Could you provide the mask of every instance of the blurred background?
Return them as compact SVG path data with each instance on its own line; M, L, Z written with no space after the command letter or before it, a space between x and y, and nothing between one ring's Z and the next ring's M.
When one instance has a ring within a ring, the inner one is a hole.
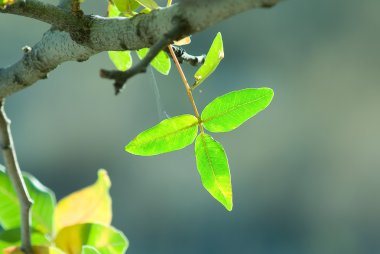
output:
M124 146L140 132L161 121L164 110L171 116L193 112L178 74L173 67L170 76L163 76L155 71L132 78L123 93L115 98L111 82L98 77L100 68L113 68L106 53L100 54L83 63L71 62L62 64L43 81L8 98L7 108L22 169L31 173L56 192L57 199L94 182L98 168L106 168L113 183L111 191L114 211L113 225L122 230L130 240L129 254L144 253L212 253L309 254L356 253L365 254L380 253L380 31L379 0L355 1L321 0L317 1L291 0L283 2L271 9L248 11L192 36L192 44L185 48L193 54L206 53L216 33L221 30L224 39L225 57L218 69L194 94L200 110L214 98L227 92L248 87L272 87L275 92L274 100L268 108L235 131L213 135L224 146L229 157L234 195L234 210L229 213L203 189L195 164L193 145L180 151L153 157L138 157L124 152ZM50 26L25 18L0 14L1 49L0 54L0 66L6 66L20 59L23 45L33 45ZM86 13L105 15L106 2L87 1L84 5ZM190 81L195 69L186 65L185 70ZM156 96L154 79L161 95Z

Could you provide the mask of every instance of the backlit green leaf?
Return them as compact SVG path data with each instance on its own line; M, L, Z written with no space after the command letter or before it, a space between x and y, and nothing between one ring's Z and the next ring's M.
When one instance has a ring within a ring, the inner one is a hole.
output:
M119 231L112 227L99 224L85 223L87 224L78 224L66 227L59 231L55 240L56 246L61 249L65 252L71 254L81 254L83 245L91 246L95 248L99 253L104 254L124 254L129 244L127 239L121 231Z
M213 42L206 56L205 62L204 63L197 71L194 75L195 81L195 83L192 88L194 88L201 84L208 76L212 74L219 64L220 62L224 57L223 40L220 32L219 31Z
M52 233L52 228L53 214L55 203L55 197L53 192L44 186L36 179L32 176L26 173L23 173L24 179L30 195L33 200L33 205L31 211L31 215L32 227L41 232L48 234ZM0 168L0 225L5 229L20 228L20 209L17 197L10 180L4 168Z
M232 190L230 173L227 156L221 144L214 140L209 134L202 133L196 138L195 148L196 162L199 174L200 174L202 183L206 190L230 212L232 209Z
M100 252L95 248L91 246L85 245L81 247L83 248L82 249L81 254L100 254Z
M11 5L15 3L17 1L13 0L0 0L0 8L1 8L5 7L4 8L8 5Z
M171 63L170 59L167 54L163 51L159 51L161 52L152 60L150 64L159 72L165 75L168 75L171 68ZM149 51L149 48L144 48L142 49L135 51L140 59L144 58Z
M135 0L138 2L143 6L147 8L152 10L154 9L158 9L159 7L157 3L153 0Z
M133 0L113 0L114 3L120 12L128 14L132 14L133 11L137 9L140 5L137 1Z
M273 90L269 88L260 88L256 89L252 88L245 89L231 92L217 98L207 105L203 111L201 117L204 127L211 132L227 132L235 129L269 105L274 95Z
M21 233L20 228L15 228L17 229L10 229L0 233L0 254L1 252L2 254L4 249L12 246L20 246L21 244ZM42 246L40 245L48 246L50 243L46 236L39 232L33 229L32 230L31 237L31 241L32 245L37 246Z
M120 14L120 12L116 5L115 5L110 2L108 2L108 13L107 11L108 15L106 16L111 17L118 17Z
M117 69L121 71L125 71L131 67L132 65L132 58L130 52L131 51L108 51L109 56L111 60Z
M63 251L53 246L32 246L32 253L35 254L65 254ZM20 249L22 248L18 247L14 246L15 247L11 247L4 250L4 254L24 254L25 252Z
M137 155L147 156L161 154L181 149L191 144L192 144L198 133L198 119L192 115L181 115L167 119L161 122L157 125L141 133L125 147L125 150L130 153Z

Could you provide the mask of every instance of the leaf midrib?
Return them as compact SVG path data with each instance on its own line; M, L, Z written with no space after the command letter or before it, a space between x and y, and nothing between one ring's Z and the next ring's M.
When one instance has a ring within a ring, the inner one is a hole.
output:
M209 121L214 120L214 119L230 113L230 112L235 110L240 107L242 107L249 104L254 103L268 96L268 94L265 95L260 97L252 101L247 102L242 104L237 105L219 114L209 118L203 119L200 120L204 123L205 123Z

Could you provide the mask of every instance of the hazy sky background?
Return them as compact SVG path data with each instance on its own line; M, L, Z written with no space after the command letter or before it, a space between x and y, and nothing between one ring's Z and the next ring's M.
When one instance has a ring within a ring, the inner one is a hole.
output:
M196 253L325 254L346 253L371 254L380 252L380 70L380 2L376 0L316 1L288 0L269 10L252 10L229 19L203 32L192 36L193 43L185 48L191 53L198 54L206 53L216 33L220 31L224 38L225 58L213 76L206 81L194 95L201 109L214 98L227 92L248 87L272 87L276 93L272 104L264 111L233 132L213 135L224 145L229 158L234 194L234 210L229 213L203 189L196 167L192 146L180 151L153 157L137 157L124 152L124 146L140 132L156 124L160 119L157 111L165 111L171 116L193 112L178 74L173 68L169 77L154 73L161 96L162 107L157 109L152 73L133 78L121 95L114 97L112 82L98 78L99 68L113 68L105 53L100 54L83 63L72 62L63 64L50 74L49 78L8 98L6 108L11 119L16 148L22 169L30 172L55 191L58 199L79 188L92 183L99 168L107 169L113 183L114 225L126 234L131 244L128 253L134 254L141 253ZM21 47L36 43L49 26L38 21L8 15L0 14L0 32L1 36L0 67L12 64L22 56ZM88 0L85 5L86 13L105 14L105 2L95 4ZM194 67L184 67L190 80L195 71Z

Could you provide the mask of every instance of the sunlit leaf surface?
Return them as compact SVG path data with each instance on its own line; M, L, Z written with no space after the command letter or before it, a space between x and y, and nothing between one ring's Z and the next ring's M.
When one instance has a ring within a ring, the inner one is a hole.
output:
M94 184L73 193L64 198L58 202L55 212L55 223L56 229L58 232L61 228L75 224L90 222L93 223L101 223L107 225L111 223L112 215L112 202L109 193L111 183L106 171L104 170L98 170L98 179Z
M20 228L15 228L17 229L11 229L0 232L0 253L3 253L3 250L9 247L14 246L20 246L21 244L21 233ZM32 229L31 237L31 241L32 245L36 246L40 246L45 245L43 246L48 246L50 243L49 239L44 235L36 230Z
M31 211L31 215L32 227L41 232L48 234L52 233L52 220L55 203L55 197L53 192L44 186L35 178L27 173L23 173L24 179L30 195L34 202ZM20 228L20 209L17 197L10 180L3 167L0 167L0 225L5 229Z
M111 60L117 69L121 71L125 71L131 67L132 65L132 58L130 52L131 51L108 51L109 56Z
M256 89L252 88L245 89L231 92L217 98L207 105L203 111L201 117L204 127L211 132L227 132L235 129L269 105L274 95L273 90L269 88L260 88Z
M196 163L201 179L203 185L208 192L225 207L228 211L232 211L232 190L230 173L227 156L221 144L214 140L209 134L201 133L196 140L195 147Z
M222 38L220 31L215 38L206 56L204 64L200 67L194 75L195 80L195 84L193 85L193 89L194 88L201 84L208 76L212 74L219 64L220 62L224 57L223 41Z
M82 246L86 245L94 247L99 253L104 254L124 254L129 244L127 239L121 231L119 231L112 227L99 224L88 223L84 224L77 224L72 226L66 227L59 231L55 241L56 246L64 251L69 254L82 254Z
M160 53L152 60L150 64L159 72L165 75L168 75L171 68L171 63L170 59L166 53L162 51L160 51ZM149 48L144 48L142 49L135 51L140 59L144 58L149 51Z
M165 153L181 149L193 143L198 131L198 119L192 115L181 115L167 119L161 122L157 125L141 133L125 147L126 151L133 154L145 156L155 155Z

